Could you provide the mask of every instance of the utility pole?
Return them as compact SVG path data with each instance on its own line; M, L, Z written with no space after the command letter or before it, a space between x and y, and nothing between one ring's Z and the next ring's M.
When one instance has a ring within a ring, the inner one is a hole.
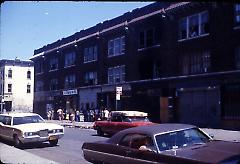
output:
M1 75L0 73L1 78L0 76L1 80L0 78L1 82L1 109L0 113L3 113L3 109L4 97L4 69L1 69L1 67L0 67L0 71Z

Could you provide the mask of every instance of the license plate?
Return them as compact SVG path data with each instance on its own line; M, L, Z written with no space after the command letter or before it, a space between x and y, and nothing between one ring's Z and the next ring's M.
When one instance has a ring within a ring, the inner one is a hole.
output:
M39 133L40 137L47 137L48 135L48 131L46 130L41 130Z
M50 135L49 140L56 140L58 138L51 136Z

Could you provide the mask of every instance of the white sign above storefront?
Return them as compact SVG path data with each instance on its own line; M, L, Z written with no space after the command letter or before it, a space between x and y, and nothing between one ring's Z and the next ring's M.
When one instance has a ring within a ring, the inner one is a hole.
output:
M73 95L78 94L77 89L73 89L75 90L69 90L63 91L63 95Z

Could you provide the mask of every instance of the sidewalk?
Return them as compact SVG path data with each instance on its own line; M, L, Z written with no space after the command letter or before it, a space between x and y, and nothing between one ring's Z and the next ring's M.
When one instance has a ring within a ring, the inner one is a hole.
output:
M58 164L57 162L51 161L47 159L42 158L38 156L25 151L20 149L15 148L15 147L4 144L0 142L0 163L18 164Z
M95 122L77 122L75 121L73 122L65 120L60 121L58 120L46 120L46 122L53 123L55 123L63 126L72 127L86 129L92 129L93 127L93 123Z

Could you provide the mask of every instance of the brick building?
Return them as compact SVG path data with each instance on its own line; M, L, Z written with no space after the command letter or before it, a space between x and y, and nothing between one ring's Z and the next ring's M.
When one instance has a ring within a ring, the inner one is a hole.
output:
M35 87L34 110L44 116L49 109L65 108L67 113L72 109L88 110L92 108L108 107L112 110L118 109L125 110L139 110L148 112L151 119L156 122L176 122L189 123L205 127L222 127L236 129L240 128L240 105L238 101L240 97L240 36L240 4L231 3L199 2L161 3L157 2L124 14L111 20L106 21L45 46L36 50L31 60L35 62ZM122 86L123 94L120 101L116 101L115 91L117 86Z

